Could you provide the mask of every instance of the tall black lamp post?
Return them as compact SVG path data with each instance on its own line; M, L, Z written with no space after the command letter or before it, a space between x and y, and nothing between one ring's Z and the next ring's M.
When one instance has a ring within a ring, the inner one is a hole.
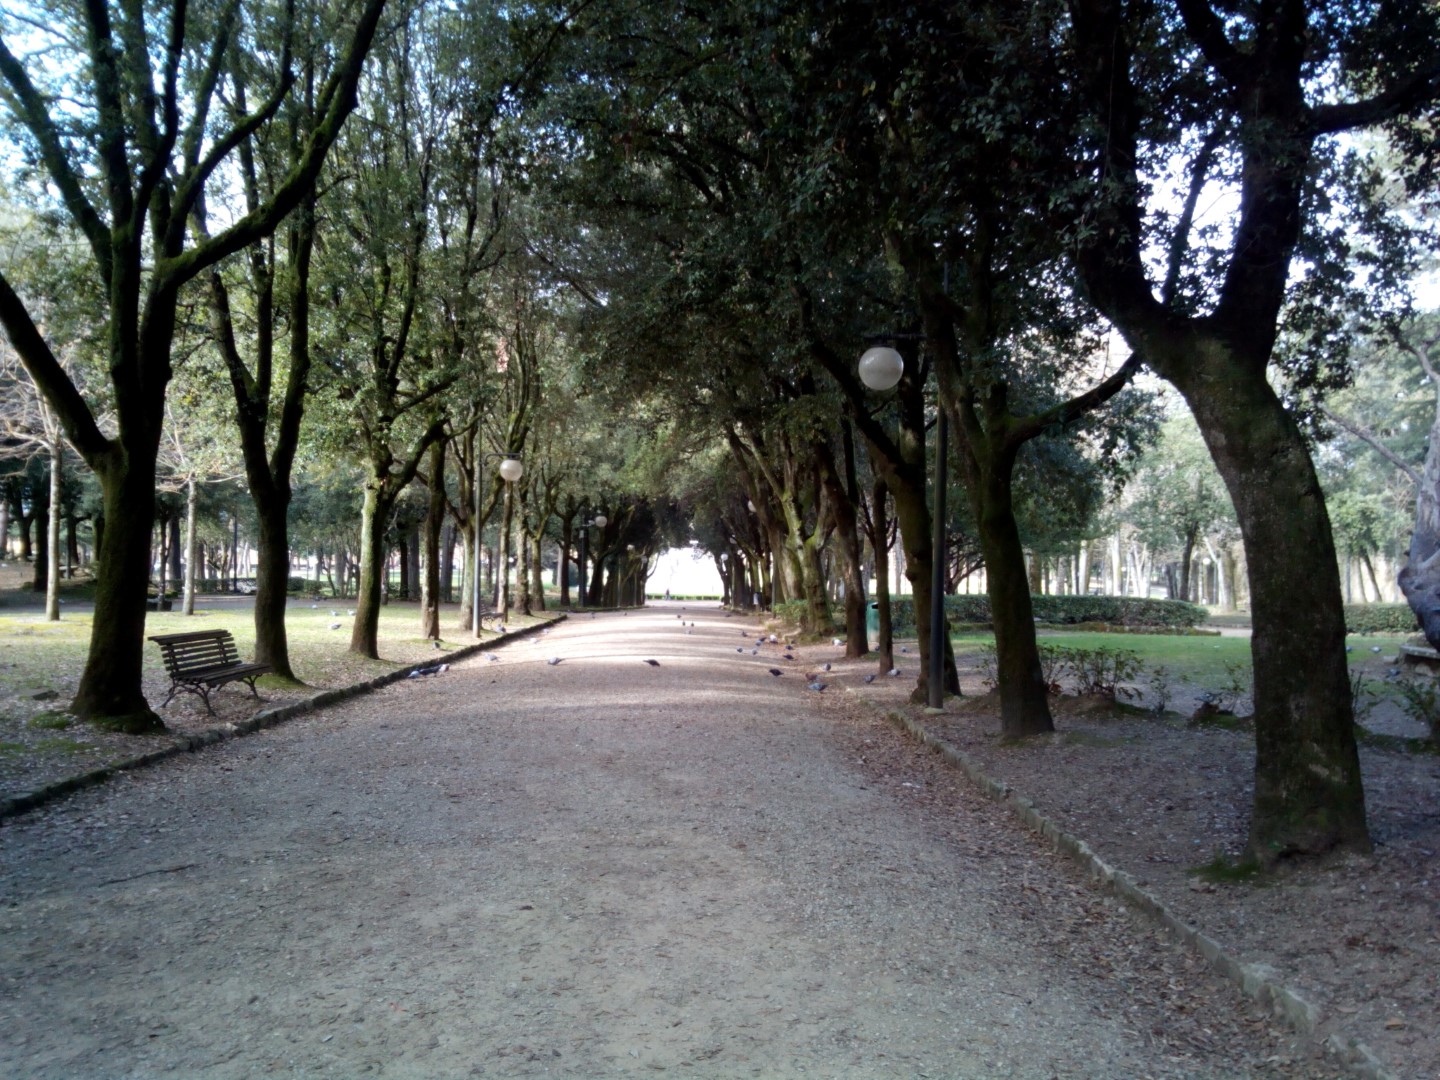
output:
M483 547L483 524L480 516L483 503L483 487L486 462L498 459L500 463L497 470L499 477L507 483L516 483L523 476L523 465L519 455L512 453L483 454L475 471L475 532L474 549L475 563L473 575L472 618L474 635L478 638L482 633L482 595L483 591L480 554Z
M948 427L945 413L942 406L938 411L936 440L935 495L932 554L933 564L930 610L930 640L927 691L928 708L943 709L945 636L944 597L945 570L947 558L945 528L948 449ZM867 350L859 360L858 373L862 382L872 390L885 391L897 385L904 372L903 356L890 346L876 346Z

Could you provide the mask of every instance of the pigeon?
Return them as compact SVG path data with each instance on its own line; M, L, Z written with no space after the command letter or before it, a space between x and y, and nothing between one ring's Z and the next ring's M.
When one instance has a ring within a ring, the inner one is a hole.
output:
M413 678L437 675L447 670L449 665L442 663L442 664L419 669L413 671L406 677Z
M740 636L744 637L748 636L748 631L742 627L740 630Z
M808 689L818 692L823 692L826 688L827 684L817 681L808 684Z
M788 661L794 661L795 657L790 653L786 652L783 656L784 659Z
M312 610L314 609L318 609L318 604L316 604L312 603L310 606Z
M758 655L759 649L757 648L752 648L751 655Z
M768 639L770 643L778 643L778 638L774 633L770 634Z
M826 672L831 671L832 667L831 663L827 662L823 665L822 670Z
M1372 646L1371 649L1372 653L1380 653L1382 650L1380 646Z
M661 666L660 665L659 661L652 659L645 659L643 662L650 666L655 667Z
M332 630L340 629L341 625L340 623L332 623L329 628Z
M354 617L356 613L354 609L350 609L352 610L348 610L347 615L350 617Z
M442 645L441 641L437 639L433 641L433 647L436 651L442 649Z
M891 668L887 674L892 677L897 677L901 675L901 670L897 668Z
M560 664L563 658L557 657L551 657L546 661L548 665L554 666Z
M832 638L832 646L838 647L843 645L843 640L838 638Z
M743 654L744 650L743 647L736 647L735 652Z
M678 613L676 616L677 620L680 620L681 618L681 617Z
M493 653L487 653L486 656L487 660L491 662L500 662L500 655Z
M863 682L868 685L874 681L877 675L871 673L867 674L863 677Z
M908 653L908 647L906 647L902 646L900 650L902 654L904 654Z
M777 677L781 676L783 673L780 669L774 668L769 668L768 670L771 675Z
M505 633L507 628L504 624L498 624L496 627L496 633Z

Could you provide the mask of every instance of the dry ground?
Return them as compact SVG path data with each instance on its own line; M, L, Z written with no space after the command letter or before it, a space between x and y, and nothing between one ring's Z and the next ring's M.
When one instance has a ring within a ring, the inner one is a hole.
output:
M128 775L0 827L0 928L8 953L0 978L0 1075L34 1077L463 1076L1218 1077L1334 1077L1338 1068L1296 1040L1084 878L843 686L860 678L841 664L829 691L805 690L802 662L736 652L743 623L716 611L656 610L576 620L430 679L407 681L259 734Z

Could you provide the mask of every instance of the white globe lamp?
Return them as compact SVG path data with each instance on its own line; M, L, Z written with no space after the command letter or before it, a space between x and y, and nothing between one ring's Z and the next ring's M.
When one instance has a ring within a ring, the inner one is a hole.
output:
M893 388L900 380L904 371L904 362L899 352L889 346L875 346L863 353L858 364L858 371L861 381L871 390L884 391Z

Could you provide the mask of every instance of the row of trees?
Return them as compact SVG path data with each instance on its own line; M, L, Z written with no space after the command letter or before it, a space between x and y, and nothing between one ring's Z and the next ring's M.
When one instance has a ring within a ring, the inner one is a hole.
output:
M1368 844L1346 665L1336 547L1306 429L1319 401L1346 378L1353 320L1381 317L1425 239L1398 196L1432 193L1440 65L1426 49L1440 15L1423 0L1367 5L1287 0L1218 11L1203 0L974 3L894 15L868 5L723 3L672 11L630 1L526 7L371 0L357 11L315 3L85 5L48 26L4 27L0 71L31 233L76 238L89 260L57 278L8 264L0 281L0 324L104 494L95 640L74 708L131 730L158 724L139 691L145 582L165 421L209 416L200 398L216 373L227 385L259 535L258 652L284 674L290 507L306 416L318 451L362 470L360 593L352 649L373 654L381 549L398 501L418 477L428 488L426 588L445 511L474 545L496 501L501 565L511 536L559 525L561 543L614 493L605 542L642 548L682 517L723 561L732 589L794 600L809 628L829 626L827 559L844 582L846 637L864 649L865 563L882 563L896 530L920 612L929 610L931 550L930 430L955 466L995 617L1002 730L1017 737L1053 728L1035 641L1023 529L1043 521L1052 536L1089 519L1127 475L1159 420L1153 396L1132 384L1145 366L1176 389L1194 417L1243 539L1253 615L1257 758L1251 853L1264 860ZM867 393L853 371L860 347L881 338L901 350L907 369L894 393ZM480 479L500 454L524 454L534 483L525 500ZM89 337L99 358L89 379L61 348ZM1417 596L1432 587L1428 549L1414 560ZM1203 526L1194 526L1181 563L1186 576ZM1129 346L1107 349L1107 323Z

